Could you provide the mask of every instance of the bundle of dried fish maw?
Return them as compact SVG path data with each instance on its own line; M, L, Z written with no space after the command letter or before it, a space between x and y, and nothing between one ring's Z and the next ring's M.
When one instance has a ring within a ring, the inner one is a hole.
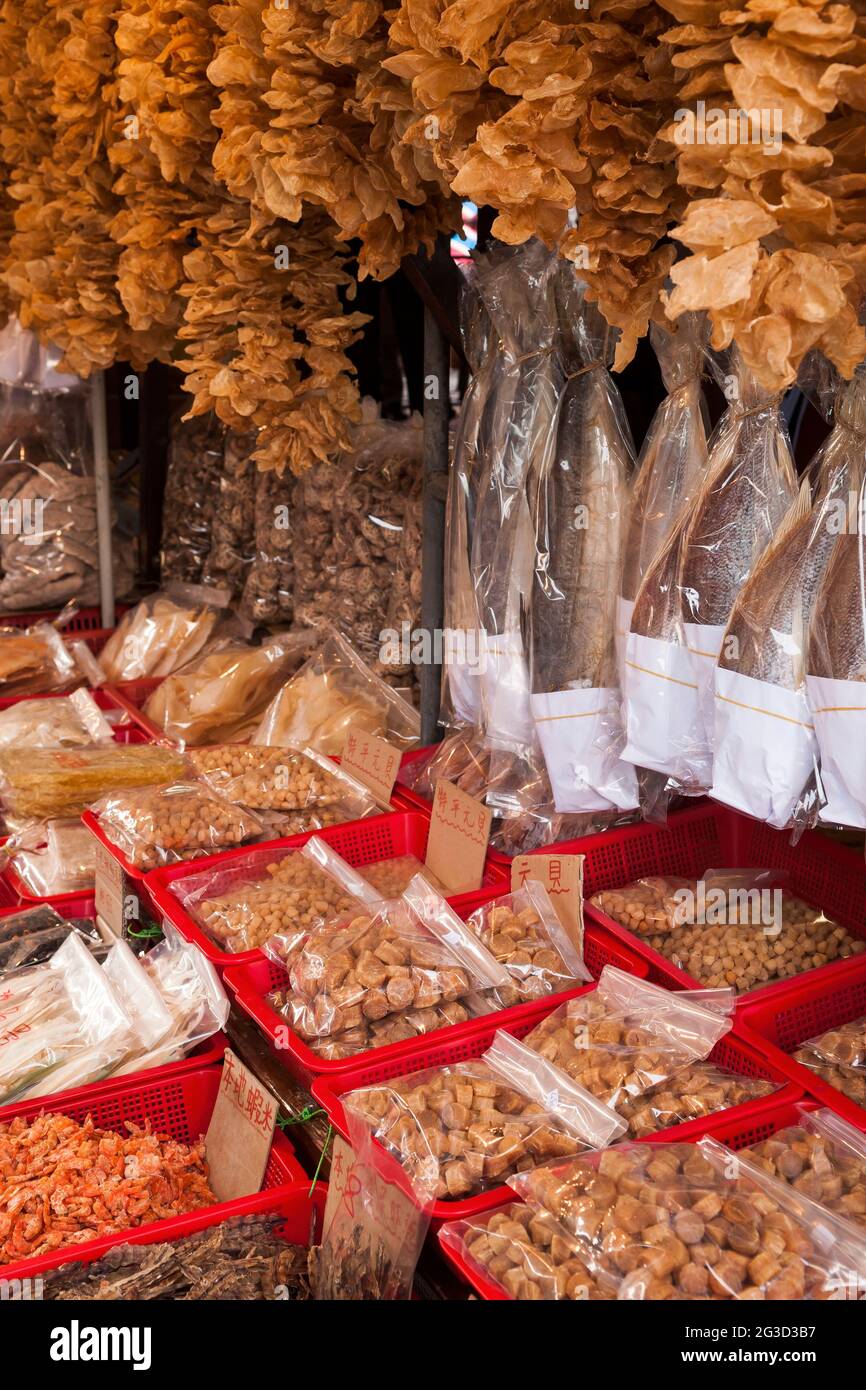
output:
M613 356L614 335L595 308L586 302L586 289L569 262L559 262L554 285L564 379L547 451L529 485L535 540L535 569L530 622L531 706L558 812L577 814L637 807L635 770L617 758L620 697L615 658L616 605L628 519L628 489L634 461L630 434L622 403L608 369Z
M726 633L715 677L715 751L712 796L780 829L793 818L815 767L818 749L806 694L806 665L809 630L818 590L839 536L857 522L851 502L858 497L864 476L864 441L866 437L866 372L861 368L852 381L840 386L833 429L808 470L817 492L813 507L808 479L771 547L756 566L737 598Z
M535 743L522 621L532 582L532 524L525 492L534 469L538 468L550 431L561 374L560 358L553 352L555 328L551 283L557 260L535 239L513 250L502 248L477 270L477 283L502 346L506 364L499 379L486 438L487 453L478 457L479 478L471 564L481 635L481 675L485 736L490 748L521 755Z
M705 481L695 500L690 499L638 591L626 651L628 741L623 757L639 766L663 773L688 792L706 790L711 784L714 723L714 672L734 602L758 559L769 546L796 494L796 481L779 400L765 391L734 352L723 380L730 404L712 437Z
M641 449L633 488L630 518L625 546L617 628L618 657L621 668L634 604L643 579L664 545L683 507L694 497L704 480L707 452L701 384L705 346L709 328L705 315L685 314L670 328L659 322L651 323L650 336L659 364L667 394L654 415Z

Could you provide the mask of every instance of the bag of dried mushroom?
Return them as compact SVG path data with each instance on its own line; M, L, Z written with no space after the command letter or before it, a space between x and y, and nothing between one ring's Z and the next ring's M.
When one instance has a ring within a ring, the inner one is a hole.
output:
M306 658L314 633L282 634L254 647L239 639L219 638L203 653L166 678L153 692L145 704L144 713L173 739L188 746L222 743L248 738L260 723L266 706L283 684Z
M222 744L189 750L189 760L200 776L232 802L250 807L263 814L270 827L281 835L291 835L368 817L390 808L379 805L367 788L336 764L311 749L285 748L266 748L259 745Z
M637 935L666 958L710 989L730 985L740 994L866 950L866 942L797 897L773 871L749 870L708 870L698 879L651 877L622 887L597 893L590 900L594 906Z
M99 598L96 498L91 469L91 444L86 385L81 379L57 371L61 355L55 348L45 348L12 317L0 333L0 497L6 520L0 539L0 611L55 609L72 600L80 604L96 604ZM133 578L127 559L129 546L114 546L114 592L124 594Z
M225 607L231 596L229 591L174 583L161 592L151 595L125 614L100 654L99 662L107 680L116 682L166 676L177 670L204 650L217 634L227 615Z
M179 412L171 424L163 508L163 524L160 557L160 573L164 584L173 581L201 584L212 543L213 519L220 495L225 427L213 413L187 420Z
M106 836L136 868L147 871L160 866L220 852L262 837L265 832L263 822L250 811L237 805L201 783L186 781L165 786L136 788L108 795L91 808Z
M415 878L400 899L381 904L376 911L347 915L314 931L288 959L289 985L269 996L269 1002L303 1041L314 1045L347 1039L353 1048L363 1042L369 1047L383 1045L370 1029L395 1017L440 1010L482 991L508 984L508 975L449 906L423 879Z
M321 840L314 836L300 849L281 849L269 846L236 856L224 864L172 881L171 891L200 928L225 951L236 953L264 947L270 957L285 965L311 932L351 910L375 910L381 895Z
M333 631L326 635L317 649L273 699L252 739L254 743L273 746L311 747L328 756L340 756L349 725L386 739L404 752L420 741L420 720L416 711L375 673L341 632Z

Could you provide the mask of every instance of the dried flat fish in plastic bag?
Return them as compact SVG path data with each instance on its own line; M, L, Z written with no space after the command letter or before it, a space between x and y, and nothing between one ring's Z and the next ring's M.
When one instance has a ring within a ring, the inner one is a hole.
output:
M817 492L813 506L809 480L805 482L772 546L760 560L737 598L726 633L715 677L715 753L712 796L781 829L788 825L800 805L799 818L804 818L810 809L800 801L815 768L818 748L806 693L806 666L809 629L819 587L840 534L848 529L866 469L866 370L839 388L834 427L808 470ZM808 796L814 810L815 789Z
M628 516L628 489L633 460L630 433L620 397L609 372L615 336L585 297L586 290L569 262L560 262L554 284L565 380L544 458L529 488L535 536L535 578L531 607L531 706L558 812L577 814L637 807L637 785L634 769L617 757L620 700L615 657L616 606Z
M519 754L533 745L535 734L529 699L529 676L522 629L523 610L530 591L533 556L531 522L525 489L550 432L560 374L559 362L553 352L555 325L551 288L555 260L540 242L535 240L500 253L478 269L477 282L508 362L499 382L491 412L488 450L478 461L480 471L472 555L472 573L482 637L482 688L486 740L491 748Z
M667 775L669 782L691 793L706 790L711 783L714 722L714 674L728 620L738 593L775 535L796 494L796 480L779 399L760 386L734 351L723 382L730 402L711 439L706 478L697 498L686 506L638 591L627 647L628 742L623 756L638 765Z

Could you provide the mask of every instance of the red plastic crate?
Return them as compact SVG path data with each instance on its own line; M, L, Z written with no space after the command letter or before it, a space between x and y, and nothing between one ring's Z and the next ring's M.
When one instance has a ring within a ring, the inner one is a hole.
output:
M537 1019L539 1004L535 1002L521 1005L425 1035L423 1039L414 1039L381 1047L355 1057L334 1061L322 1059L288 1028L284 1019L271 1008L266 999L269 992L286 984L287 974L281 965L261 955L251 963L234 965L224 972L223 982L238 1004L256 1023L268 1040L275 1058L307 1086L318 1076L342 1076L361 1067L371 1067L382 1077L403 1073L403 1060L423 1055L432 1059L427 1065L438 1065L439 1046L463 1045L480 1030L504 1026L517 1027L523 1019ZM645 964L636 953L629 951L606 933L600 932L584 945L584 960L596 978L606 964L610 964L645 979ZM477 901L457 909L465 919L478 903L498 896L496 889L490 889L486 896L475 895ZM587 986L549 997L558 1003L581 993ZM278 1045L285 1028L288 1041L286 1048ZM545 1012L552 1006L548 999L545 1003ZM464 1051L463 1056L475 1055Z
M101 610L97 607L83 607L59 630L64 634L80 634L102 629ZM41 622L54 622L61 612L58 608L44 611L7 613L0 614L0 626L10 626L18 628L27 628ZM115 604L115 613L117 617L126 612L129 605Z
M103 1089L87 1088L58 1097L54 1110L82 1122L89 1114L98 1127L123 1132L126 1120L141 1126L148 1120L155 1131L191 1144L206 1132L218 1092L222 1070L221 1065L195 1068L172 1079L145 1083L135 1076ZM0 1277L5 1279L35 1275L75 1259L90 1260L129 1240L165 1241L185 1232L178 1228L198 1229L239 1214L250 1197L217 1204L185 1217L171 1218L29 1259L0 1266ZM276 1130L261 1193L271 1189L278 1198L293 1184L310 1184L285 1134ZM0 1109L0 1124L19 1116L32 1119L46 1110L46 1097ZM199 1226L186 1226L193 1218L201 1222Z
M130 719L149 731L155 737L164 738L164 730L143 712L143 708L152 692L161 684L164 677L154 677L113 683L106 686L114 699L121 708L125 709Z
M432 811L432 801L413 790L403 785L400 780L401 773L432 753L438 745L434 744L419 747L410 751L403 756L394 791L399 793L406 801L407 805L423 812L429 816ZM504 856L494 855L497 862L504 861Z
M793 893L862 938L866 938L866 877L861 856L815 831L805 833L796 847L792 847L787 834L710 801L700 801L695 807L673 814L665 826L641 824L608 831L537 850L537 854L572 853L584 855L584 891L587 899L600 890L625 886L636 879L658 876L698 877L710 868L749 868L778 870L788 875ZM672 989L695 989L704 987L635 935L587 902L585 915L637 949L649 965L649 980ZM766 985L740 996L743 1001L773 999L790 985L788 980ZM833 962L806 973L801 979L832 979L856 961ZM866 952L859 959L859 967L866 977Z
M327 1112L330 1121L344 1138L349 1138L342 1098L347 1092L414 1072L477 1058L492 1044L498 1026L520 1039L526 1035L566 998L572 998L595 987L590 986L526 1006L527 1012L517 1021L502 1020L497 1024L487 1019L479 1020L470 1036L451 1040L450 1031L436 1048L423 1047L424 1038L411 1045L413 1052L384 1067L376 1063L376 1053L367 1054L368 1062L347 1073L316 1077L311 1086L314 1097ZM688 1121L647 1138L641 1142L688 1141L710 1135L727 1144L729 1134L741 1136L740 1148L774 1131L765 1128L772 1119L774 1129L777 1108L791 1109L804 1092L764 1056L761 1048L732 1032L720 1040L708 1059L734 1073L778 1082L778 1092L704 1118ZM437 1201L432 1205L433 1224L475 1216L513 1199L510 1188L502 1185L461 1201Z
M740 1032L761 1049L769 1060L809 1094L859 1128L866 1129L866 1110L797 1061L790 1054L806 1040L866 1014L866 975L860 967L860 962L845 962L830 978L823 969L791 982L771 999L755 997L740 1008L738 1016Z
M759 1142L789 1125L797 1125L800 1119L800 1104L795 1100L769 1104L761 1114L746 1116L744 1112L749 1108L744 1106L722 1113L715 1126L706 1128L703 1133L692 1136L694 1141L705 1136L711 1137L735 1150L741 1149ZM439 1235L441 1251L448 1262L484 1301L513 1301L503 1290L485 1275L483 1270L460 1252L445 1244ZM680 1141L683 1125L645 1142ZM498 1189L503 1195L498 1206L520 1201L519 1195L510 1188ZM815 1107L810 1101L804 1101L802 1106L807 1109ZM451 1220L466 1219L452 1216Z
M423 861L425 855L430 821L418 812L395 812L279 839L268 843L268 849L300 848L314 835L327 843L353 867L358 868L378 860L412 854ZM222 969L262 961L260 950L232 953L221 950L195 923L172 892L171 885L175 881L213 868L230 869L233 861L240 861L258 846L249 846L206 858L153 870L145 876L145 886L154 908L174 923L187 939L195 942L212 963ZM488 889L497 888L499 892L508 892L508 886L500 870L490 865L485 871L484 881ZM477 894L456 895L448 901L460 912L468 901L475 906L485 899Z

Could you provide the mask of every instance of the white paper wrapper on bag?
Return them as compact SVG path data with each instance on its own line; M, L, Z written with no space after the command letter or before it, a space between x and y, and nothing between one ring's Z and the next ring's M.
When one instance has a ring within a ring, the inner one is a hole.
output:
M636 808L638 803L636 775L632 766L623 762L614 748L614 733L620 724L620 693L618 689L588 688L532 695L532 712L553 790L556 810L561 813L580 813L616 809L624 811Z
M684 623L685 640L692 659L692 667L698 687L699 729L697 740L687 751L688 774L685 780L702 788L709 787L712 775L713 747L715 732L715 671L726 629L725 625Z
M838 680L807 675L807 692L821 758L821 777L828 802L819 815L824 822L866 829L866 684L855 681Z
M804 690L791 690L723 668L715 668L715 750L711 796L781 830L788 825L817 758L817 739Z
M615 635L617 666L621 686L624 682L625 664L628 639L630 633L631 619L634 608L634 601L619 595L617 599L616 631Z
M456 718L471 727L476 727L481 723L482 701L481 674L483 633L479 630L468 630L449 628L444 631L444 648L443 652L447 686Z
M524 748L532 745L534 730L530 694L529 673L521 633L516 629L499 635L482 632L481 637L481 683L484 704L487 743L494 748Z
M626 762L684 781L689 777L691 770L690 754L700 743L703 726L699 701L699 688L691 654L687 648L677 643L630 633L627 642L624 681L624 695L627 741L622 756Z

